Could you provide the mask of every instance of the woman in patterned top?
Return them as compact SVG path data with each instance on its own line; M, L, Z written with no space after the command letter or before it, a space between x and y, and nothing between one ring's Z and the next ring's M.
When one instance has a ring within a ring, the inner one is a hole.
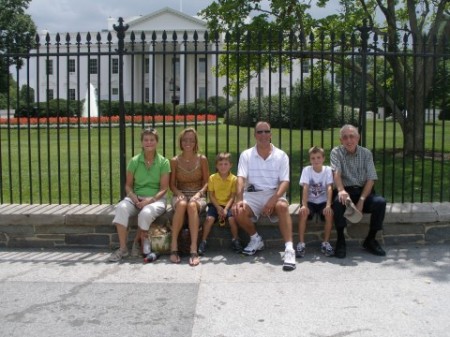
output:
M198 154L198 138L196 130L192 128L186 128L179 134L179 146L182 153L172 158L170 162L171 169L170 182L170 188L173 193L172 204L174 211L174 215L172 221L172 235L170 260L174 263L180 263L180 258L178 248L178 237L183 225L186 214L187 214L191 240L189 265L194 266L198 265L200 262L197 252L197 245L200 219L198 214L206 208L206 194L209 175L208 159L203 155Z

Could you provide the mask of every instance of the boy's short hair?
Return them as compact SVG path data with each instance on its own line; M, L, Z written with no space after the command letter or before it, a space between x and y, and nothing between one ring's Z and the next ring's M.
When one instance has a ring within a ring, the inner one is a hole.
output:
M219 152L221 153L217 154L215 161L215 165L216 164L221 161L226 160L232 163L231 158L231 154L226 152Z
M325 155L325 150L324 152L323 148L316 146L314 146L310 148L308 152L309 155L318 153L322 154L323 158Z

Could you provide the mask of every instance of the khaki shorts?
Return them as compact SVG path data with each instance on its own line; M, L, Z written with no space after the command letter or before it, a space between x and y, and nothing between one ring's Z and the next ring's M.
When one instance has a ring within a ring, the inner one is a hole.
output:
M138 215L138 226L143 230L148 231L152 223L161 215L166 211L166 197L162 198L146 206L140 210L136 208L133 202L130 198L126 197L117 204L115 211L115 216L113 220L113 224L118 224L122 225L127 228L128 227L129 217Z
M257 222L261 215L262 210L270 198L277 192L274 188L273 190L269 190L252 192L244 192L243 199L245 203L249 206L255 216L251 217L253 222ZM278 218L275 214L271 216L267 216L272 223L278 222ZM282 197L278 199L288 202L287 201L286 197Z

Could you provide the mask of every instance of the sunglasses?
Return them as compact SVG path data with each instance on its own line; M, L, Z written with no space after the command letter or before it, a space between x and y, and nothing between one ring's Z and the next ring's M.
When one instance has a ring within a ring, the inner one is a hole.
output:
M266 134L270 134L271 132L271 130L257 130L256 132L257 134L261 134L265 133Z

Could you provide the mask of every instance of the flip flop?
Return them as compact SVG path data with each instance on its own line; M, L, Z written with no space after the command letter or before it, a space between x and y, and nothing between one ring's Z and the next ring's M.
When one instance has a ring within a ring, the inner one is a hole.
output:
M195 266L199 265L200 261L198 254L199 253L193 252L190 255L190 257L189 262L190 266Z
M170 256L170 260L171 262L176 264L180 263L180 257L178 251L171 251Z

